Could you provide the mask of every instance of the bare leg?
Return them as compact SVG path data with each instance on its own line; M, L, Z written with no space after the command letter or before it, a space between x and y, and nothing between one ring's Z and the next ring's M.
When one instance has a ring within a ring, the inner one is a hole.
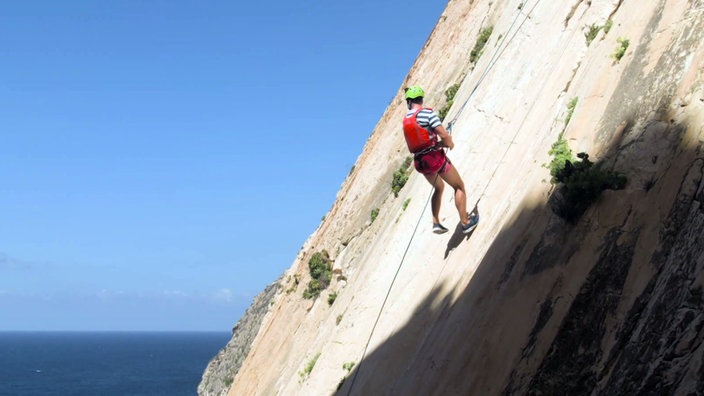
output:
M431 208L433 219L434 224L440 223L439 214L444 186L443 178L442 180L440 176L439 178L437 173L427 174L424 175L430 184L434 187L434 191L432 197L431 204Z
M468 224L469 220L466 209L466 195L464 183L456 168L453 165L448 171L439 175L442 179L455 189L455 204L459 214L461 222L464 225Z

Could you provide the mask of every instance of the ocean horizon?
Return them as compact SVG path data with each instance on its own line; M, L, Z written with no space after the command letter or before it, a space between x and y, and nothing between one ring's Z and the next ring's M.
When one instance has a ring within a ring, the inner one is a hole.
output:
M231 337L230 332L162 331L1 331L0 336L0 396L73 396L86 395L119 396L197 395L197 387L208 362L224 347Z

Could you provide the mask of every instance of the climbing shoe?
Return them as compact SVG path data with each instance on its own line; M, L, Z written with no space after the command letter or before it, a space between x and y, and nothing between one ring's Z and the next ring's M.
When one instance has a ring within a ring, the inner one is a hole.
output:
M442 225L443 224L438 223L434 223L433 226L433 232L436 234L443 234L447 232L449 230Z
M473 231L476 227L479 221L479 215L477 214L471 213L473 214L468 214L469 219L469 223L465 225L466 224L461 225L463 234L468 234Z

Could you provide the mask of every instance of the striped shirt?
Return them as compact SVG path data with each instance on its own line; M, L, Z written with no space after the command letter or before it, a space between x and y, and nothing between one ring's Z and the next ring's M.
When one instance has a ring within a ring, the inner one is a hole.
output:
M420 126L430 131L435 128L441 125L442 123L436 113L431 109L427 108L423 108L417 115L417 121ZM406 115L406 117L410 117L414 115L415 110L410 110Z

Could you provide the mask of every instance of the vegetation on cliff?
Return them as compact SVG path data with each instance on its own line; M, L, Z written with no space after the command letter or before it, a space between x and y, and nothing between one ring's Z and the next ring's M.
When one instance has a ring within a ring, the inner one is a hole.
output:
M476 63L483 53L484 48L490 37L493 31L493 25L485 28L481 31L473 49L471 51L470 55L470 59L469 59L471 63Z
M332 278L332 266L329 254L326 250L322 250L322 251L314 253L308 264L309 268L309 272L312 278L302 296L307 299L312 299L317 298L320 294L320 292L328 287Z
M624 55L630 44L630 40L626 38L620 37L617 40L618 45L615 50L613 54L611 56L615 61L617 63L621 60Z
M589 26L587 26L587 31L584 33L585 37L586 45L590 45L593 40L595 39L599 32L603 30L605 35L609 32L613 25L613 20L609 19L602 25L592 24Z
M461 84L457 83L448 88L445 92L446 100L445 106L438 111L438 115L441 120L444 120L447 114L454 103L454 98Z
M557 208L557 214L570 222L576 222L588 207L597 200L602 191L609 189L618 190L624 188L627 180L625 176L617 172L603 169L603 164L596 164L589 160L589 154L582 152L577 154L577 159L574 158L572 152L564 138L560 137L553 145L549 153L553 158L549 166L553 184L560 184L562 199Z
M391 187L393 193L395 197L398 197L399 192L405 185L408 180L410 171L408 169L414 159L411 157L406 157L403 163L394 173L392 178Z

